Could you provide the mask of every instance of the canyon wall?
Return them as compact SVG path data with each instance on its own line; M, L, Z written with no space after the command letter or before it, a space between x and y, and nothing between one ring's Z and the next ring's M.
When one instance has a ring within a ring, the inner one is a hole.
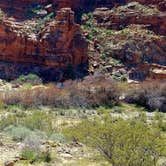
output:
M90 56L88 57L88 43L84 36L89 36L86 31L82 32L79 24L75 23L75 20L80 23L85 24L81 20L81 16L86 13L91 12L95 21L94 28L104 28L104 32L113 31L108 37L104 46L108 48L113 58L121 60L126 66L131 65L136 65L136 68L145 62L149 63L146 67L153 63L160 65L165 66L166 62L166 13L166 0L83 0L5 0L0 0L0 61L9 62L14 63L18 65L19 63L26 64L40 65L50 67L55 69L70 66L77 66L81 64L86 64ZM98 48L92 54L94 63L96 63L96 54L100 54L100 59L102 55L100 47L104 41L99 41L95 39L89 43L92 46L97 41Z
M56 17L50 21L46 22L43 28L37 33L34 32L36 27L41 25L36 24L36 20L29 22L27 20L21 21L16 20L12 18L8 18L7 16L2 17L0 23L0 60L16 62L34 63L48 66L59 67L66 66L70 64L73 65L78 65L87 61L87 43L85 39L82 35L79 25L74 22L74 12L69 8L63 8L56 12ZM30 30L33 25L35 29ZM29 4L32 1L28 1ZM46 1L42 1L43 3Z

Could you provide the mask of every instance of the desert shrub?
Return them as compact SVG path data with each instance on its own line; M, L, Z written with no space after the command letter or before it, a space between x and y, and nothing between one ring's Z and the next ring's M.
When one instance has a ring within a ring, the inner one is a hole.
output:
M47 150L47 152L40 153L40 155L38 155L37 160L41 162L43 161L49 163L52 159L50 154Z
M11 135L13 139L17 141L21 141L25 139L28 135L31 135L32 131L29 129L25 127L17 126L19 127L12 126L9 126L3 130L10 135L10 137Z
M34 74L30 74L26 75L21 75L20 77L13 81L13 82L23 84L27 83L35 85L37 84L41 84L42 83L42 79L38 76Z
M37 155L36 154L35 152L28 150L24 150L23 152L22 150L21 157L22 158L26 160L33 161L35 160Z
M40 136L34 134L32 135L27 136L24 140L24 145L23 150L26 150L39 151L41 150L42 142L42 138L41 140Z
M23 150L20 155L20 157L24 159L24 160L28 160L30 163L37 162L50 162L51 161L51 157L49 152L44 152L42 153L36 152L32 150Z
M111 106L117 104L119 101L120 92L119 91L115 84L110 78L106 78L101 76L97 77L88 77L83 81L73 85L74 86L69 87L70 93L70 102L73 103L73 106L78 106L90 107L107 106Z
M52 120L53 117L45 112L39 111L33 111L33 112L28 114L28 113L23 116L19 116L19 114L12 114L2 118L0 122L0 130L4 130L5 128L10 126L12 125L18 128L9 128L11 132L16 132L16 136L17 135L17 131L20 132L22 131L23 132L19 134L24 134L24 132L26 133L30 130L35 131L33 132L42 131L48 134L53 132L56 129L53 127ZM18 126L23 126L23 128L19 128L20 127ZM42 134L40 133L39 133L37 134ZM20 130L21 129L23 130Z
M41 130L34 130L34 129L32 130L26 127L22 126L15 126L11 125L7 127L3 130L3 131L8 134L14 139L12 140L18 141L22 141L29 137L37 137L41 139L45 139L47 138L47 134L44 132L39 131Z
M63 134L61 133L53 133L50 137L49 139L53 141L54 141L58 142L63 143L67 142L67 140Z
M65 129L64 132L68 137L78 141L80 141L86 144L99 150L108 160L114 166L138 166L136 165L143 166L155 166L158 160L160 155L165 155L166 146L165 148L164 144L164 139L161 134L159 130L151 128L148 124L145 123L140 120L125 120L119 119L115 120L108 116L102 118L98 118L94 120L85 120L81 123L76 126Z
M38 111L34 111L33 113L29 115L24 118L22 118L22 122L21 121L21 119L19 123L21 124L21 122L23 126L25 126L30 129L32 130L36 129L47 132L48 133L53 131L52 118L51 116L46 113Z
M7 127L11 125L13 125L17 124L17 120L16 116L12 115L8 115L7 117L3 117L0 121L0 130L3 130Z
M153 81L155 82L141 83L140 85L129 89L126 96L125 100L130 103L134 103L139 105L144 106L151 110L157 110L165 112L166 110L166 84L161 82L157 82Z
M23 159L27 160L32 163L33 162L50 162L51 160L51 156L49 150L50 149L44 149L43 151L42 147L42 143L40 137L33 135L35 136L30 136L26 138L24 142L24 146L20 155Z
M21 97L21 93L17 92L19 91L14 90L9 92L5 92L5 91L0 93L0 101L8 105L17 105L15 104L19 103Z
M1 101L9 105L14 104L20 104L26 107L38 106L43 105L47 105L57 107L69 108L70 107L97 107L103 105L111 106L117 104L119 101L120 92L114 82L109 78L101 77L88 77L86 78L82 81L74 81L71 83L67 83L69 82L64 83L64 87L60 89L53 84L49 85L45 87L40 87L29 89L21 89L13 90L9 92L4 92L0 94L0 101Z
M153 125L155 126L153 127L156 127L162 131L165 132L166 130L166 122L164 117L162 113L157 111L155 113Z

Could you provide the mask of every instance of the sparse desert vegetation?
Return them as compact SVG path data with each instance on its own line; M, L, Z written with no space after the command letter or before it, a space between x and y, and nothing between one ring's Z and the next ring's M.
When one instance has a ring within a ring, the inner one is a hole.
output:
M20 76L22 77L10 83L13 84L19 84L19 87L4 91L0 95L1 100L0 109L0 132L6 137L10 137L15 144L19 142L21 146L16 149L19 160L15 163L25 165L26 163L37 164L49 163L50 164L59 163L71 162L71 165L77 164L82 165L101 164L118 166L126 165L142 166L147 165L156 165L163 162L166 155L166 148L164 144L166 136L166 120L164 103L165 95L165 84L162 82L144 82L139 84L131 85L121 82L115 82L110 78L99 75L94 77L88 77L83 80L72 81L68 81L61 83L42 84L37 76L32 75L28 76ZM148 102L154 98L163 99L162 103L154 106L155 102ZM77 157L80 155L79 160ZM82 155L86 153L88 155Z

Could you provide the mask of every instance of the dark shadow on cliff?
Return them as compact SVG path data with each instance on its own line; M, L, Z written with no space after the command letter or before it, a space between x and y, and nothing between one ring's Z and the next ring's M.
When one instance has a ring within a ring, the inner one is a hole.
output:
M19 63L3 62L1 60L0 65L0 79L5 79L3 80L11 81L16 79L23 75L34 74L40 77L43 81L44 82L62 82L68 79L81 79L87 75L88 75L88 63L81 64L77 66L73 66L69 65L67 67L63 67L59 68L45 66L34 64L23 63Z
M81 23L81 18L84 13L87 13L92 12L97 8L101 7L105 7L110 9L116 6L123 5L128 2L126 1L128 0L111 0L113 1L107 0L83 0L81 4L80 3L80 7L74 10L75 12L75 20L77 23Z
M29 1L23 3L18 1L14 2L12 0L8 0L4 1L0 0L0 8L4 13L7 17L11 17L13 18L17 21L24 21L32 19L42 19L49 14L51 14L44 7L50 3L49 0L46 4L46 2L41 3L37 2L27 2Z

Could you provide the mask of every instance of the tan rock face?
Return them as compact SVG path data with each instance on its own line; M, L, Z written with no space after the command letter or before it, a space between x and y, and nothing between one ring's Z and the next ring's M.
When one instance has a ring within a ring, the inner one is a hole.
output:
M32 22L26 25L25 22L17 21L13 19L7 19L7 17L3 17L0 23L0 60L16 62L20 62L33 63L56 67L67 66L68 64L77 65L86 62L87 58L87 44L84 38L81 34L79 25L75 24L74 19L74 13L68 8L61 8L56 14L56 18L50 21L45 24L43 29L37 33L33 32L33 30L29 30L34 26L38 26L35 21L30 21Z

